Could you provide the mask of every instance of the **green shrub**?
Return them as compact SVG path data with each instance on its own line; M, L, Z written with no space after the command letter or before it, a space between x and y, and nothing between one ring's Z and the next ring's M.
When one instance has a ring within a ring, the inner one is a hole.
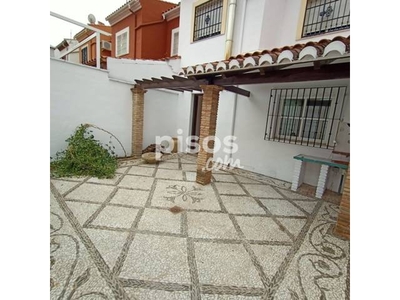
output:
M97 140L95 140L91 130L88 130L89 124L85 124L78 127L73 135L70 136L66 141L68 145L67 149L57 153L55 158L51 160L51 175L55 177L88 176L103 178L112 178L115 174L117 163L116 156L114 151L115 147L111 143L104 145L106 148Z

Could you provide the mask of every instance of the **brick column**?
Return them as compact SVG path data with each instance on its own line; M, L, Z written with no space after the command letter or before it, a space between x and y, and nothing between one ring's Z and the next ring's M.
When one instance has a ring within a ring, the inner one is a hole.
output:
M136 158L140 158L142 154L143 144L143 129L144 107L144 95L147 91L137 85L136 85L131 89L132 93L132 142L131 146L132 156Z
M211 170L202 170L206 167L211 168L212 164L211 163L207 166L207 161L212 160L213 156L214 142L213 140L208 143L208 148L213 150L209 154L203 147L203 141L206 137L211 136L215 136L217 116L218 111L219 93L224 89L218 86L212 85L205 85L201 87L204 91L202 102L201 120L200 127L200 137L199 141L200 145L200 150L198 154L197 163L197 171L196 182L205 185L210 183L212 174Z
M340 205L338 217L336 225L334 229L334 233L337 235L347 239L350 239L350 164L346 174L346 176L345 183L343 192Z

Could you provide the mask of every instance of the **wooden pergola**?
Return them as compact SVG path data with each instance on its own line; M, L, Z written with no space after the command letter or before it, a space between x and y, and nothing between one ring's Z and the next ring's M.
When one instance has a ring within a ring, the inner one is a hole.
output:
M269 50L259 51L236 56L227 60L187 67L182 69L179 76L165 77L146 79L137 79L133 89L133 125L132 148L135 156L141 155L143 135L143 104L145 91L149 89L164 89L181 92L203 92L200 132L200 149L197 161L197 173L196 182L203 184L211 183L211 171L207 168L207 161L213 158L213 153L208 153L203 149L202 142L206 137L215 135L219 96L220 91L225 90L246 97L250 97L250 92L242 87L246 85L276 83L315 81L350 78L350 37L337 37L332 40L324 40ZM213 150L214 144L211 140L208 147Z

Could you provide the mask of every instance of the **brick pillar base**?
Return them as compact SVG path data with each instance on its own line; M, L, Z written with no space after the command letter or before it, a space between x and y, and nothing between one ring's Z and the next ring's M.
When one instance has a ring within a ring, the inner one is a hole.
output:
M346 174L346 178L343 192L340 205L338 217L336 225L334 229L334 234L335 234L344 238L349 239L350 239L350 164Z
M142 154L143 144L143 129L144 107L144 95L147 91L136 85L131 89L132 93L132 142L131 146L132 156L136 158L140 158Z
M201 120L200 127L200 137L199 141L200 145L200 150L198 154L197 163L197 169L196 182L205 185L211 183L212 170L211 172L213 154L214 144L214 140L210 140L208 144L209 151L206 151L203 146L203 142L205 138L210 136L215 137L217 115L218 111L219 95L220 91L224 89L214 85L205 85L201 87L204 91L202 102Z

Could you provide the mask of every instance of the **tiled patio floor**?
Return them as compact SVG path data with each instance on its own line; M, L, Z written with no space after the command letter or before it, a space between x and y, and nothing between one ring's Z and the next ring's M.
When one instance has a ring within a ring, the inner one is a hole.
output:
M195 158L188 155L176 155L157 165L145 165L139 160L122 162L115 179L77 178L51 179L51 299L228 299L233 300L278 299L349 299L349 243L332 235L332 229L336 219L338 208L335 204L291 192L288 183L241 170L214 172L212 184L205 186L195 183ZM173 213L168 209L175 206L182 208L181 212Z

